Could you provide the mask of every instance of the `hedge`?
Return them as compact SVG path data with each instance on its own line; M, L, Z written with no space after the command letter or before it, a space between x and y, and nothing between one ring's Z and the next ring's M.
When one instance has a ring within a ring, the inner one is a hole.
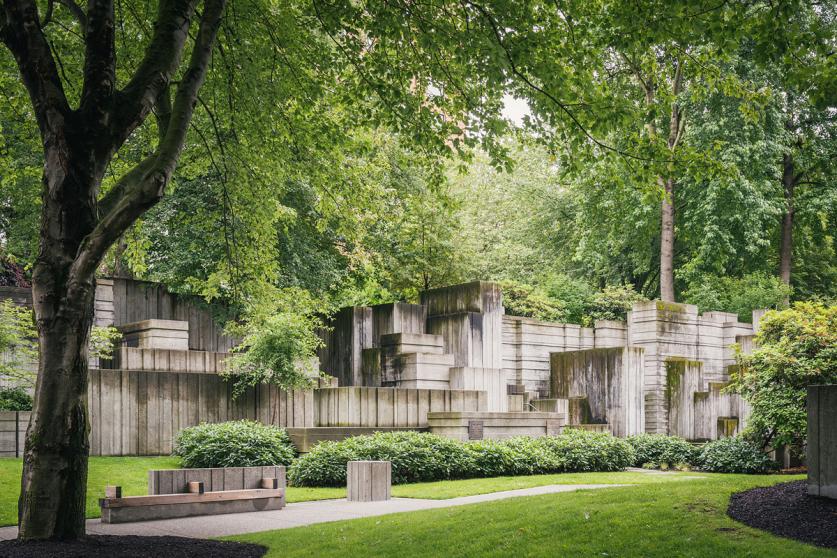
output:
M283 465L290 465L296 454L294 447L286 431L281 428L252 421L242 420L211 424L206 423L181 430L176 437L173 454L182 458L182 466L188 468L232 467Z
M627 437L626 441L635 449L636 458L633 464L636 467L666 468L684 464L694 464L700 451L694 445L682 438L675 436L669 436L662 434L648 434L644 433Z
M392 462L392 480L394 484L468 478L584 471L618 471L630 466L636 457L629 443L605 433L596 433L579 430L568 430L558 437L517 437L502 441L487 440L463 443L431 434L414 432L393 432L353 437L342 441L322 442L294 462L289 472L290 483L296 486L346 486L346 462L356 460L387 460Z

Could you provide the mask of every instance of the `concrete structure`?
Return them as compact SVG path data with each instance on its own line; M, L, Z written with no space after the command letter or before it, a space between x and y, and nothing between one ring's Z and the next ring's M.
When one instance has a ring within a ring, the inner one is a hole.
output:
M740 398L724 390L736 358L732 344L752 352L755 328L730 314L710 311L700 316L694 306L653 301L636 304L625 322L602 320L589 327L547 322L505 315L499 285L480 281L422 292L420 304L396 303L341 309L321 335L325 344L319 352L320 369L330 376L317 380L315 389L284 391L268 385L255 386L233 401L231 387L221 378L228 349L235 344L197 301L167 293L160 285L117 279L99 281L96 297L96 324L121 326L126 338L111 360L91 369L88 399L91 421L91 455L152 455L169 453L178 430L195 424L245 418L290 428L302 452L318 440L337 439L362 432L433 428L429 415L436 413L510 413L502 427L483 423L483 437L506 437L509 432L545 434L561 431L554 425L610 431L618 435L646 432L674 433L697 441L731 435L745 426L748 409ZM0 420L0 439L9 455L17 438L12 420ZM459 423L443 425L458 439L469 431L460 415Z
M390 461L348 461L347 466L347 500L361 502L384 501L391 499L392 469Z
M808 423L807 442L808 494L812 495L837 499L837 385L820 385L818 386L809 386L807 397Z
M516 436L558 436L566 423L566 415L558 413L520 411L522 412L452 412L428 413L428 419L429 429L431 433L462 441L489 439L497 440L510 438Z
M644 424L643 385L644 361L644 349L631 347L593 349L551 354L551 397L567 400L568 411L571 397L580 406L585 403L577 399L584 398L590 414L580 422L572 421L573 424L609 424L613 435L626 436L643 432Z
M286 468L282 466L258 466L252 467L193 468L164 470L148 470L148 495L190 493L189 482L202 482L205 492L257 489L264 488L262 479L276 479L275 488L286 488Z

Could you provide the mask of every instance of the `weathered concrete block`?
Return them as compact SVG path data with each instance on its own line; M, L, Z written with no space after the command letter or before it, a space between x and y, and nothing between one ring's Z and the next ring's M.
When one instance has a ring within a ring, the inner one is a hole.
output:
M807 398L808 422L807 458L808 474L808 494L837 499L837 385L809 386Z
M389 500L391 496L391 461L349 461L347 465L347 500L352 501L359 501L364 502Z
M189 325L187 321L151 319L119 325L118 329L123 333L123 341L124 346L150 349L189 350Z
M615 435L624 436L642 432L645 420L643 396L644 382L644 349L634 347L592 349L551 354L551 398L570 399L570 424L593 423L607 423ZM587 407L579 417L573 413L572 398L585 398Z

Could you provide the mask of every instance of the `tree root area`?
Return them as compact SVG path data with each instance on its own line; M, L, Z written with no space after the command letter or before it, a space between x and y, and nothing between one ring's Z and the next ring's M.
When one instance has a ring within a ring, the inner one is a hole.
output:
M782 537L794 539L822 547L837 548L837 500L807 495L806 481L795 481L775 485L770 487L756 488L732 495L727 512L730 517L749 526L767 531Z

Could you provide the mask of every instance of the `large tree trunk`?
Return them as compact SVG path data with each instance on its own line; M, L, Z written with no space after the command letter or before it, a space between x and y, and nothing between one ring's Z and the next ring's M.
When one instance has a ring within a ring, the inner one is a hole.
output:
M67 146L68 140L57 134L54 147L47 146L44 174L44 193L40 250L33 271L33 301L39 336L39 366L32 417L27 431L19 508L20 539L47 538L70 539L84 535L89 424L87 408L88 355L87 346L94 308L94 283L92 274L80 280L70 273L70 267L83 240L95 226L95 200L81 193L92 191L93 169L75 169L71 164L84 158Z
M660 296L663 301L675 302L674 274L675 215L674 204L674 182L672 178L664 179L660 178L660 182L664 193L664 197L661 203L660 269Z
M87 409L88 339L93 320L96 270L108 250L142 214L161 199L183 148L199 90L204 81L226 0L205 0L187 69L182 73L155 151L120 178L107 194L99 199L99 185L113 155L162 99L168 107L169 83L180 67L182 55L198 0L159 0L157 20L143 60L125 87L117 92L114 11L113 0L88 0L86 12L76 5L85 42L84 81L77 109L70 107L35 0L5 0L0 11L0 39L14 55L38 123L45 156L39 254L33 270L33 299L41 346L33 413L27 432L19 509L19 539L72 539L84 536L89 425Z
M794 210L794 197L797 178L795 175L795 170L793 158L787 153L783 158L783 174L782 179L785 202L785 208L782 216L780 246L780 252L779 273L781 281L786 285L790 285L792 266L793 240Z

